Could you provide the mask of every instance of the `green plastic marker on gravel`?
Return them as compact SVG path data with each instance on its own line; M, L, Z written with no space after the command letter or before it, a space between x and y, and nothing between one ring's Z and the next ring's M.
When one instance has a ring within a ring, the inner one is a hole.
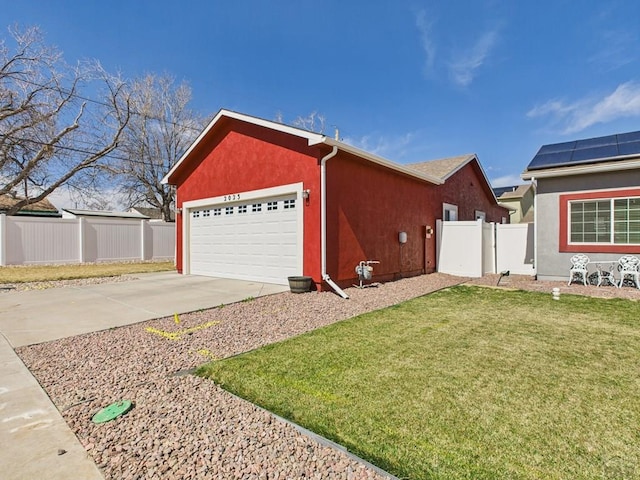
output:
M118 417L128 412L132 407L132 402L129 400L121 400L110 405L102 409L93 416L92 422L98 424L107 422L113 420Z

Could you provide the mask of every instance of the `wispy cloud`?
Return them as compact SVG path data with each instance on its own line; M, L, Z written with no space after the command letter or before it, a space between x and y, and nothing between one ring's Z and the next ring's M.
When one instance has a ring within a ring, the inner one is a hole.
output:
M472 47L465 51L458 53L454 59L449 64L450 75L453 81L458 85L464 87L470 85L485 62L491 51L496 45L498 38L498 34L497 30L491 30L483 34L475 43Z
M420 34L421 45L425 54L425 62L424 71L426 75L430 75L433 70L435 62L437 49L433 38L432 31L434 23L433 19L429 19L425 10L420 10L416 16L416 25Z
M518 174L509 174L498 177L494 178L493 177L490 181L492 187L496 188L523 184L524 183Z
M529 118L550 116L555 125L560 124L564 134L569 134L579 132L595 124L611 122L617 119L627 117L640 116L640 83L631 81L619 85L613 92L602 97L591 97L568 103L562 100L552 100L531 109L527 114Z
M415 141L419 136L416 132L409 132L404 134L394 135L381 135L371 134L359 137L348 137L343 139L344 142L366 151L387 159L395 161L402 161L405 156L413 149L413 145Z
M637 33L623 30L610 30L601 32L597 35L598 45L596 53L587 59L592 63L599 66L603 69L608 71L617 69L634 62L638 59L638 49L639 43Z

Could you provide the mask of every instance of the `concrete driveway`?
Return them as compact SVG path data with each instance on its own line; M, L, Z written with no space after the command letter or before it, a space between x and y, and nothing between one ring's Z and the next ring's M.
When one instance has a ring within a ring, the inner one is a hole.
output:
M214 307L243 300L249 297L256 297L287 291L288 287L280 285L179 274L174 272L157 273L136 275L137 279L131 281L0 294L0 331L14 347L24 346L135 323L146 320Z
M89 480L99 480L103 477L47 395L16 354L14 348L140 322L146 320L203 309L288 290L286 286L195 276L185 276L172 272L139 275L132 281L0 294L0 446L0 476L4 479L21 479L46 478L51 480L75 478Z

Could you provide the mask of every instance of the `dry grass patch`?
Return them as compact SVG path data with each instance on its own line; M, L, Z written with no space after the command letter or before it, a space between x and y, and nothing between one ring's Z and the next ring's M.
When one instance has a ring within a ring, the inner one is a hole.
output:
M132 262L50 265L7 266L0 268L0 284L54 281L101 277L109 277L130 274L158 272L171 270L175 268L173 262Z

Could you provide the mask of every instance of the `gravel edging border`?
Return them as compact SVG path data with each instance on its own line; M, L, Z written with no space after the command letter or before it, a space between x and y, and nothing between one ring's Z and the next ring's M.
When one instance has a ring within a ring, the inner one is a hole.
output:
M346 447L316 433L297 424L266 409L228 391L226 392L240 401L249 403L254 407L259 410L281 422L292 427L301 434L323 446L335 449L343 453L348 457L380 475L390 480L402 480L362 458L349 451Z

